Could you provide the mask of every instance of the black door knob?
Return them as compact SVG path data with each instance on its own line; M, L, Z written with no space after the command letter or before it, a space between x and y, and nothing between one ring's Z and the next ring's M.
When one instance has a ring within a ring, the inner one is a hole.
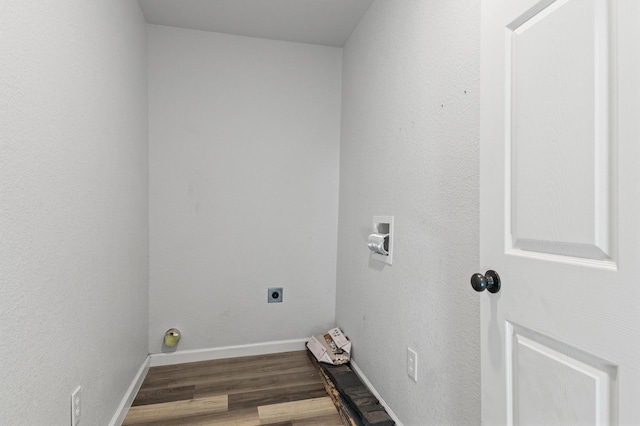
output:
M483 275L477 272L471 276L471 285L475 291L480 292L487 290L491 293L496 293L500 291L501 286L501 282L498 273L493 270L489 270Z

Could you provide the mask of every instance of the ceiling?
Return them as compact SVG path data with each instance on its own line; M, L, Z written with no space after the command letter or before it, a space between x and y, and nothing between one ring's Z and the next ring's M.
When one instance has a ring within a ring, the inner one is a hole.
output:
M374 0L139 0L147 23L201 30L287 41L342 47Z

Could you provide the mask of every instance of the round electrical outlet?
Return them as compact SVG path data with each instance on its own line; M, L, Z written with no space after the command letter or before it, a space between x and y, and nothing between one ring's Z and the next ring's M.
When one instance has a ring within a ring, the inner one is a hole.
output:
M268 303L281 303L283 300L283 289L281 288L269 288L268 291Z

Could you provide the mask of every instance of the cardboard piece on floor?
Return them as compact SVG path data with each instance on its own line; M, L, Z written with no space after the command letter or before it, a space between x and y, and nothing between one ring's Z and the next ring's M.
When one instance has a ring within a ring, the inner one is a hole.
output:
M330 330L324 335L312 336L310 340L306 344L308 348L318 361L334 365L340 365L350 362L351 343L338 327Z

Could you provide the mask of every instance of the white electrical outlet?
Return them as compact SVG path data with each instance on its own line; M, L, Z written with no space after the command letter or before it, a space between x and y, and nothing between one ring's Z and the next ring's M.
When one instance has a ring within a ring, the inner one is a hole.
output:
M413 350L411 348L407 348L407 373L410 378L415 382L417 382L417 353Z
M75 426L79 424L81 415L81 386L77 386L79 387L71 394L72 426Z

